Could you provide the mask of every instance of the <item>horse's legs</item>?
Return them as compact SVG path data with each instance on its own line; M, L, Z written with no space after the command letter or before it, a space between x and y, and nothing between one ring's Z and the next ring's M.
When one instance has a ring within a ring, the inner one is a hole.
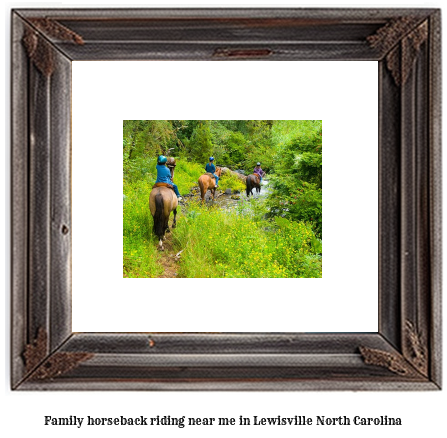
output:
M176 228L176 217L177 213L176 209L173 210L174 216L173 221L172 228Z
M159 240L159 245L158 249L161 251L165 251L164 250L162 239Z

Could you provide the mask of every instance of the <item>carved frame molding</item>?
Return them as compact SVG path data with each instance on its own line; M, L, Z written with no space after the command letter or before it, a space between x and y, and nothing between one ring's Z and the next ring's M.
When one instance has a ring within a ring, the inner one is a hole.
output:
M440 11L435 9L178 9L100 10L24 9L12 11L12 295L11 388L24 390L81 389L166 390L177 389L198 390L430 390L441 389L441 62ZM230 63L232 59L280 61L285 60L369 60L378 62L379 88L379 332L350 334L243 333L71 333L71 208L70 199L71 109L71 61L99 59L187 59Z

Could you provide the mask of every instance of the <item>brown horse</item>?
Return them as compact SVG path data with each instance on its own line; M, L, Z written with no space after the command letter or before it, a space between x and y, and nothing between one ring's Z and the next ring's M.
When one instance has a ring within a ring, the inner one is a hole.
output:
M177 197L173 190L167 187L154 187L150 193L149 206L154 221L153 232L159 239L159 245L158 249L162 251L164 250L163 243L165 232L170 230L168 224L171 211L174 213L174 218L172 228L176 228L176 209L178 205Z
M176 165L176 161L174 157L169 157L167 158L167 162L166 164L170 171L171 175L171 181L174 181L174 173Z
M200 188L202 203L205 199L205 196L208 190L209 189L212 195L214 201L215 192L216 188L216 181L212 173L207 173L200 176L198 182ZM219 167L217 167L215 173L219 178L221 175L222 169Z
M246 193L247 197L249 197L251 193L252 197L253 195L252 191L254 187L255 188L257 193L260 193L261 189L260 184L260 178L255 174L250 174L246 179Z

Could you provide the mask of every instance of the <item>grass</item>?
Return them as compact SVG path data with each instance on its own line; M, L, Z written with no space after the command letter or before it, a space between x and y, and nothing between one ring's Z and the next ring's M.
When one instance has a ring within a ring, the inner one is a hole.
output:
M187 215L178 219L178 227L174 236L175 245L183 250L179 273L180 277L200 278L313 278L322 276L322 264L321 257L317 252L321 243L314 235L310 226L303 223L292 222L282 218L274 223L256 219L250 214L241 214L241 211L226 211L219 208L211 208L197 204L190 205Z
M160 262L161 256L156 247L157 241L152 232L153 221L149 208L149 196L156 179L156 159L141 160L130 170L123 183L123 278L151 278L160 276L163 270ZM178 161L175 171L174 180L182 195L189 193L190 189L196 184L199 177L203 172L201 166L195 163L188 163L184 161Z
M315 237L310 225L281 218L277 218L273 221L264 220L265 207L257 199L240 201L238 209L225 210L216 206L207 206L197 202L189 202L187 213L183 215L178 208L177 227L172 234L173 251L183 250L177 277L196 278L317 278L322 276L321 240ZM124 179L123 220L123 276L130 278L152 278L162 275L161 254L156 250L157 242L152 233L153 222L148 205L149 195L155 180L155 163L146 163L144 174ZM187 194L203 172L201 165L179 161L175 171L175 181L182 195ZM239 183L236 177L223 178L220 187L225 190L225 179L231 184Z
M189 193L191 188L197 185L199 177L204 173L204 167L196 163L193 163L180 160L177 160L177 164L175 169L174 178L174 183L178 186L180 194L184 195Z
M156 249L155 240L152 234L153 221L149 209L148 203L150 190L153 184L146 181L141 181L136 184L124 186L123 213L123 277L135 278L136 277L156 277L161 274L162 269L159 262L159 255Z

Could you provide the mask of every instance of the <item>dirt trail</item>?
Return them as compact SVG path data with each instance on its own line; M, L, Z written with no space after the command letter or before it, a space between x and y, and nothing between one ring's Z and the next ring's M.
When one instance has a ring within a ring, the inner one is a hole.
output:
M175 232L175 229L169 233L166 233L166 238L163 244L165 250L159 252L161 258L160 262L162 267L163 267L164 271L158 278L177 278L178 262L175 257L177 252L173 250L172 237L172 232Z

